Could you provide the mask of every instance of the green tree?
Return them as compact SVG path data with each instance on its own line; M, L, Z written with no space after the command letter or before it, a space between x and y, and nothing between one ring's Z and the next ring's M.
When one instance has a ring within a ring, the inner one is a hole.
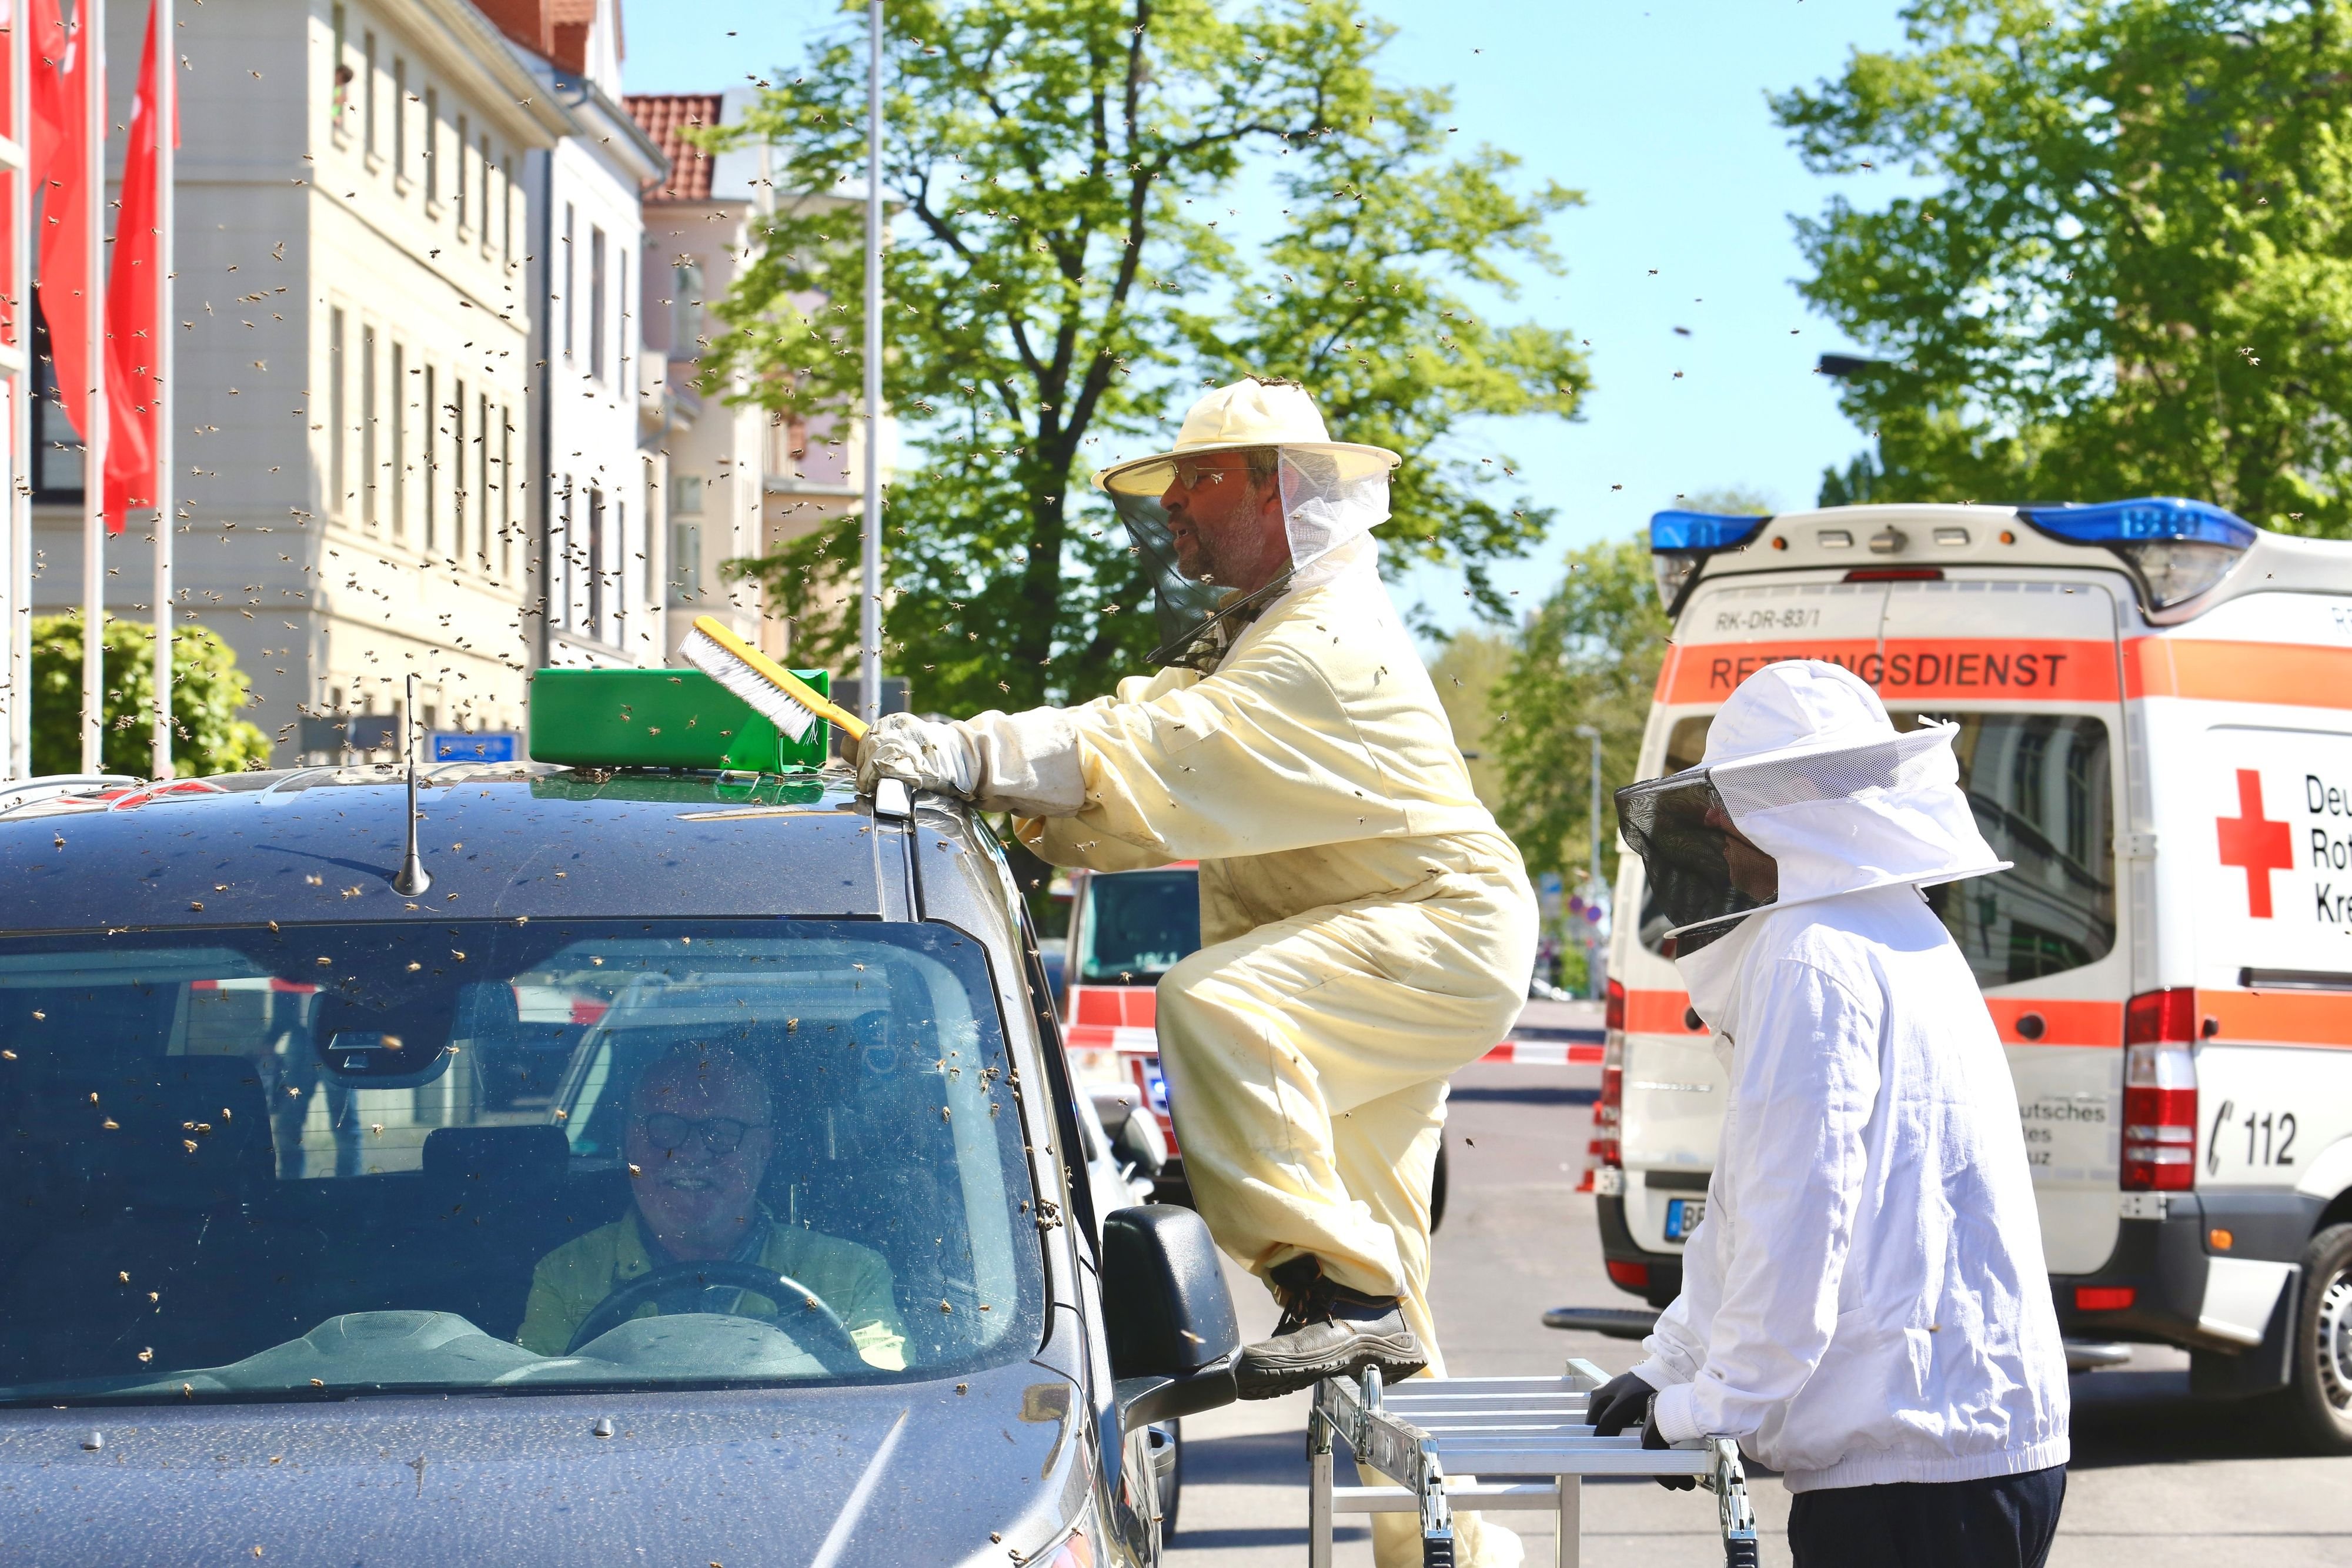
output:
M1570 550L1565 579L1523 627L1510 667L1496 686L1495 745L1504 771L1502 822L1534 871L1572 872L1589 860L1590 741L1576 731L1586 725L1601 730L1603 748L1603 875L1614 883L1617 844L1611 792L1633 779L1644 726L1665 648L1668 624L1660 606L1646 538L1636 536Z
M1494 748L1495 690L1510 668L1517 649L1513 638L1475 629L1454 632L1428 670L1452 728L1454 739L1466 757L1473 787L1480 800L1499 813L1504 802L1504 775L1500 758Z
M1544 224L1578 196L1555 185L1515 193L1507 153L1451 149L1445 93L1383 82L1374 58L1392 30L1348 0L897 0L888 9L886 187L898 215L886 265L886 394L909 447L887 504L887 660L914 682L919 706L959 711L1090 696L1137 668L1154 643L1149 587L1119 527L1085 483L1109 458L1160 447L1202 385L1256 371L1306 381L1338 434L1403 453L1386 537L1395 557L1452 559L1498 612L1483 568L1541 538L1550 514L1511 488L1509 465L1444 439L1474 414L1575 414L1588 375L1568 332L1486 321L1462 290L1510 295L1514 264L1557 270ZM719 313L730 329L705 356L705 388L755 402L782 421L857 404L865 272L856 215L830 198L781 203ZM751 110L710 144L772 143L776 189L829 193L863 181L866 69L861 36L817 45L791 82L768 82ZM760 579L798 622L798 657L838 662L855 646L855 517L734 570ZM1241 238L1245 201L1274 232L1259 246Z
M235 652L207 628L191 625L173 632L173 766L177 777L197 777L266 766L272 748L263 729L236 716L251 702L249 680L236 668ZM32 730L34 772L43 774L79 771L83 645L81 615L36 617L32 623L34 703ZM104 771L142 779L151 775L152 743L153 626L110 619L104 625L105 720L101 756Z
M1901 50L1854 53L1839 77L1773 99L1775 113L1815 172L1907 173L1936 187L1866 211L1839 199L1797 226L1814 275L1800 287L1814 305L1882 361L1841 383L1844 410L1880 441L1874 499L2072 499L2173 492L2211 499L2272 528L2333 535L2352 531L2352 503L2343 478L2352 456L2352 0L1913 0Z

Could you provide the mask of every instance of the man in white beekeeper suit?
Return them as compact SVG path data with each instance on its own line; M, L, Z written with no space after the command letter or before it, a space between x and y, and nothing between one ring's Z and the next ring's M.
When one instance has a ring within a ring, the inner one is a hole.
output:
M1098 476L1157 585L1161 670L1092 704L941 723L898 714L882 719L858 755L861 785L887 775L1015 813L1021 839L1049 862L1112 871L1199 860L1203 948L1177 965L1158 986L1158 1038L1188 1179L1199 1209L1221 1247L1268 1282L1286 1310L1274 1338L1244 1348L1235 1372L1244 1397L1269 1397L1374 1364L1391 1380L1441 1364L1427 1301L1430 1188L1449 1075L1505 1037L1523 1003L1533 963L1538 915L1519 855L1478 800L1425 670L1380 580L1371 528L1385 519L1392 452L1331 440L1309 394L1297 383L1253 377L1200 399L1169 453L1118 465ZM1466 1516L1456 1521L1460 1562L1500 1565L1519 1561L1516 1537ZM1419 1563L1417 1520L1375 1516L1381 1563Z
M1793 1498L1788 1533L1797 1568L2040 1568L2056 1530L2069 1452L2066 1374L2013 1088L2003 1051L1967 962L1920 889L2000 869L1960 792L1949 725L1896 733L1874 692L1846 670L1818 661L1768 664L1743 683L1715 717L1699 767L1618 793L1621 831L1644 861L1653 907L1672 920L1675 960L1731 1085L1705 1219L1686 1242L1682 1292L1660 1317L1643 1362L1594 1394L1590 1418L1602 1435L1640 1427L1651 1448L1705 1436L1737 1437L1751 1458L1783 1473Z

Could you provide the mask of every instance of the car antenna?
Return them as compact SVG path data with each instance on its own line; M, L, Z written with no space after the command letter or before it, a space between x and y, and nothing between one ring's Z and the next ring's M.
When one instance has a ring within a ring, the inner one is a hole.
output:
M414 727L415 675L411 673L406 678L406 696L403 720L404 750L406 761L406 824L404 862L391 883L394 891L406 897L415 897L431 887L432 878L422 865L419 846L416 768Z

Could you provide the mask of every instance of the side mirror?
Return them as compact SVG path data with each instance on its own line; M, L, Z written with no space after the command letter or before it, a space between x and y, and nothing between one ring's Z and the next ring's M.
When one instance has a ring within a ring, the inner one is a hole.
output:
M1241 1344L1237 1322L1213 1242L1203 1221L1189 1208L1147 1204L1114 1211L1103 1223L1102 1279L1108 1343L1122 1431L1228 1405L1237 1397L1232 1362Z

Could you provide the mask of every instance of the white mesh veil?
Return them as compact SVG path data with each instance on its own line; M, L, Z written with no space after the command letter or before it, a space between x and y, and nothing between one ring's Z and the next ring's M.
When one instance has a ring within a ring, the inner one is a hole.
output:
M1643 855L1654 894L1674 925L1668 936L1719 925L1760 906L1732 887L1720 830L1705 823L1708 806L1718 805L1744 837L1777 862L1780 883L1769 906L1790 905L1896 883L1927 885L2004 869L1981 833L1958 783L1953 726L1930 724L1907 733L1889 733L1855 744L1775 753L1706 766L1618 791L1620 823L1628 843Z
M1151 656L1153 664L1213 670L1231 643L1264 608L1295 588L1320 586L1351 569L1369 570L1377 558L1366 536L1389 516L1389 466L1385 455L1346 446L1285 444L1246 450L1273 453L1291 561L1288 571L1247 596L1235 596L1230 589L1188 577L1181 570L1163 497L1182 459L1173 456L1118 470L1105 486L1154 586L1160 644Z

